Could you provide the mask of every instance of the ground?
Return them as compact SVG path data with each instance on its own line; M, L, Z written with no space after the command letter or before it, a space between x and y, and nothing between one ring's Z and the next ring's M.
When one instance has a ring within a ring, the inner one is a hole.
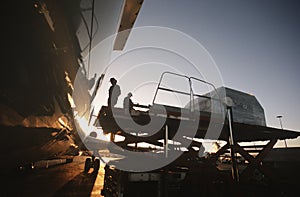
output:
M3 188L0 192L0 196L32 196L30 197L39 196L70 196L74 197L78 196L82 197L84 196L101 197L100 193L103 186L104 171L104 167L103 163L98 173L94 173L92 168L88 173L83 173L84 166L85 156L79 156L74 158L73 162L65 164L53 166L46 169L47 168L36 169L29 172L15 174L15 173L7 175L1 177L3 184L2 183Z

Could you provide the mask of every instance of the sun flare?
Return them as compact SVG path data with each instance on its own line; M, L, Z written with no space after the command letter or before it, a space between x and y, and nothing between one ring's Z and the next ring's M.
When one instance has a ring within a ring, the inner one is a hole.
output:
M89 123L87 119L83 116L83 117L76 115L75 118L77 121L79 125L81 130L85 133L85 137L86 136L90 135L91 132L96 132L97 134L97 139L106 140L104 141L109 141L110 137L108 133L108 135L104 135L103 130L99 127L95 127L94 125L90 124Z

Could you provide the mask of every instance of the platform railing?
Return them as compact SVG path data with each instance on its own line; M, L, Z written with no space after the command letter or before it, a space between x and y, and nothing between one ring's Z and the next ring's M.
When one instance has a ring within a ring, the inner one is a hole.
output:
M190 96L189 101L189 108L192 113L195 109L195 102L194 104L195 99L193 98L197 97L207 99L209 99L213 101L217 101L219 103L221 111L222 114L225 108L224 108L222 99L217 91L216 87L211 83L204 80L199 79L194 77L190 77L185 75L180 74L167 71L168 72L163 72L161 76L155 92L154 99L153 97L152 105L156 104L158 103L155 103L158 93L160 90L163 91L175 93L179 94L184 95ZM162 87L162 83L163 79L166 75L171 75L176 76L181 78L185 78L188 80L189 86L189 91L186 91L186 92L168 88ZM216 94L216 98L207 95L201 94L195 94L193 88L193 81L197 81L210 86Z

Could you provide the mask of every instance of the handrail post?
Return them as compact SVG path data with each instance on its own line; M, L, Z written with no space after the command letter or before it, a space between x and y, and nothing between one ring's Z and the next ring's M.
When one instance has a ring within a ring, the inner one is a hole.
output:
M164 142L165 150L165 158L168 158L168 137L169 139L168 134L168 126L166 123L165 130L165 138Z
M236 158L235 146L235 142L233 134L232 114L232 110L231 106L227 106L228 123L229 129L229 139L230 149L232 165L232 175L235 182L237 182L239 181L239 177Z

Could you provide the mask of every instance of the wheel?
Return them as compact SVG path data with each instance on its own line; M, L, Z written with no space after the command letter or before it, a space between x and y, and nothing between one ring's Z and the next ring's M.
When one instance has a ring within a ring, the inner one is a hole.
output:
M100 167L100 161L97 157L94 161L94 171L97 172L99 171Z
M83 171L87 173L91 167L91 158L87 158L85 161L84 169L85 170Z

